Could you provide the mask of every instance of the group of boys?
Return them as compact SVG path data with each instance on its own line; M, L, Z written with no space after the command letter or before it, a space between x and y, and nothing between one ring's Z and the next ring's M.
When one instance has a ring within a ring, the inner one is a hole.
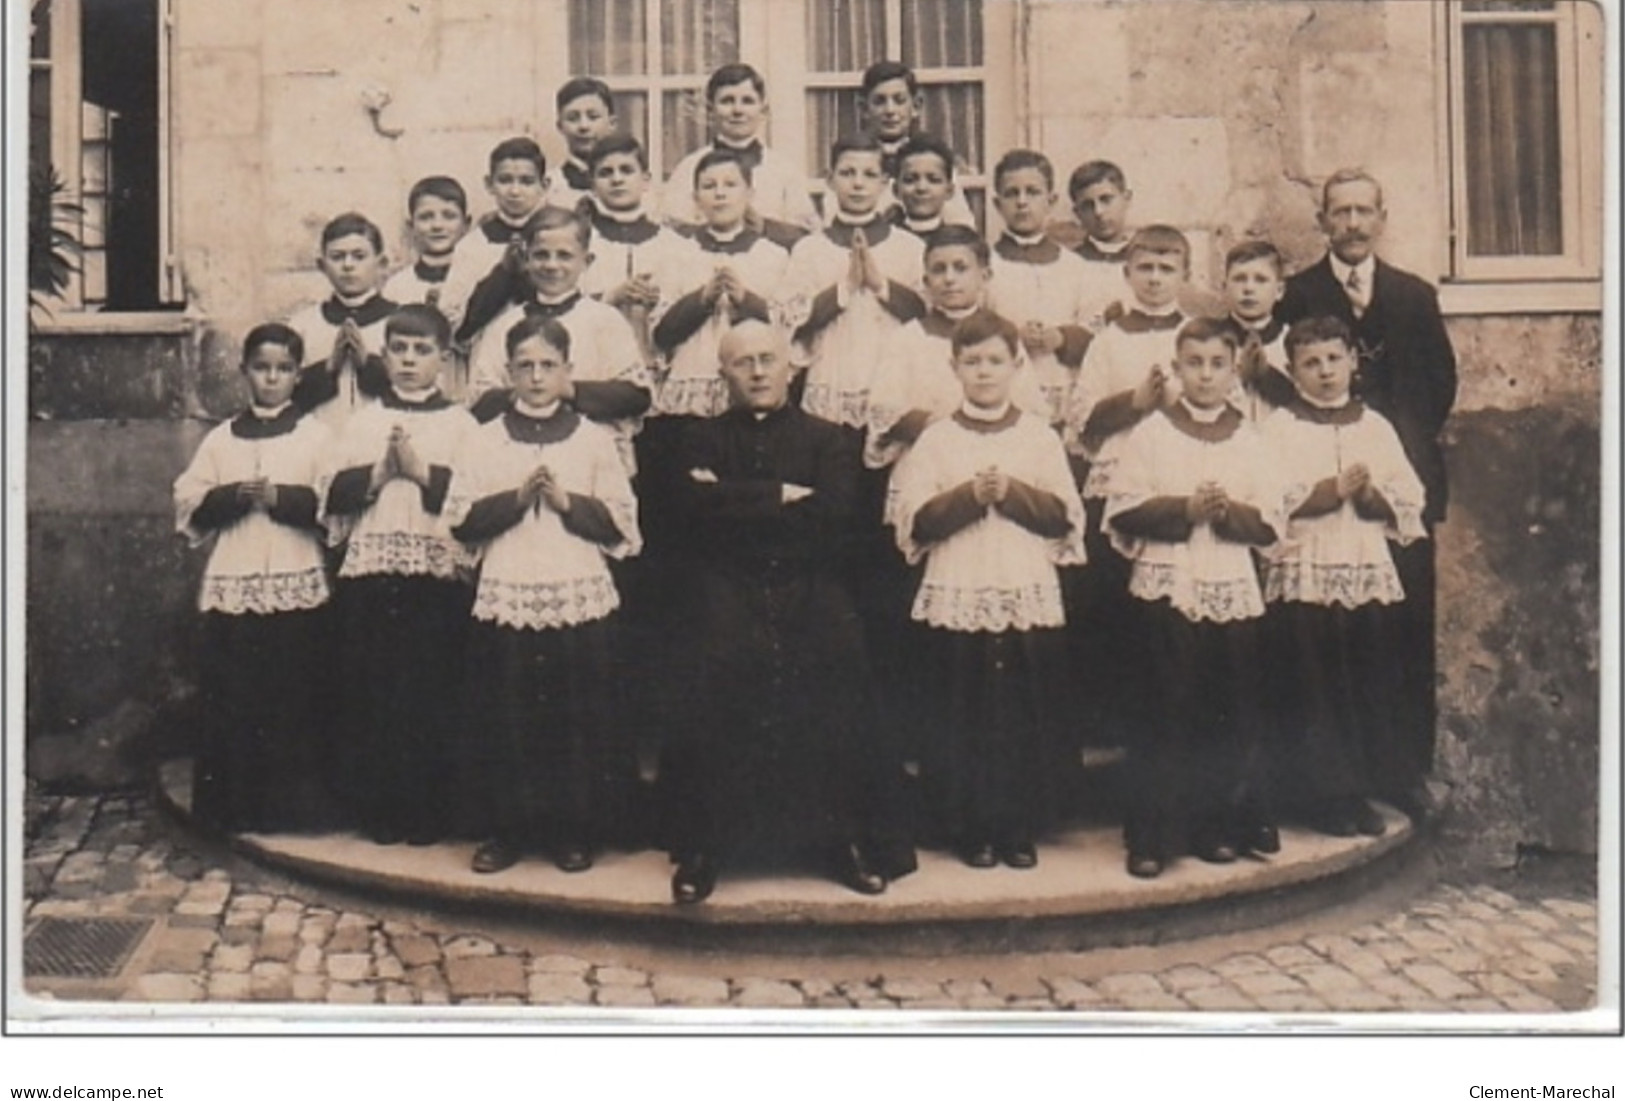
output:
M1186 235L1167 225L1130 229L1132 193L1120 168L1103 160L1082 164L1067 180L1067 197L1085 235L1067 249L1048 232L1059 203L1055 169L1043 153L1019 149L1003 155L992 172L992 198L1005 228L990 249L954 182L955 152L920 128L923 99L911 70L885 61L866 71L860 93L867 132L839 139L831 150L826 211L818 212L796 167L762 142L767 102L762 77L750 65L726 64L706 84L715 140L685 157L662 187L656 187L642 144L619 132L611 90L597 78L572 78L556 94L557 125L570 153L554 174L534 140L514 137L493 148L484 182L496 209L471 223L465 189L446 175L420 179L407 198L417 259L385 280L382 234L359 214L337 217L323 231L320 263L334 294L291 321L308 348L332 352L305 365L294 402L334 421L381 394L383 324L398 303L423 302L445 314L453 334L441 387L485 422L501 415L511 402L505 333L526 318L554 318L569 332L572 370L565 397L583 417L611 428L628 471L636 473L651 552L673 537L661 508L676 436L686 423L725 411L730 395L717 370L718 352L730 328L748 319L772 322L793 334L798 373L793 399L807 411L842 426L872 472L862 506L879 533L887 470L931 419L953 411L955 392L934 397L953 324L982 309L1017 323L1026 359L1015 402L1052 423L1072 451L1088 511L1090 578L1068 596L1092 631L1077 633L1081 664L1105 701L1123 675L1104 623L1126 594L1126 566L1109 549L1100 525L1114 439L1173 397L1175 335L1189 318L1180 306L1192 271ZM1294 393L1282 342L1285 260L1268 241L1245 241L1226 256L1223 290L1241 345L1238 401L1254 420ZM882 533L852 575L856 588L896 588L895 554ZM871 591L859 601L868 630L883 638L897 605L895 592ZM1394 418L1410 447L1432 446L1437 410L1412 427L1402 411ZM1442 472L1429 486L1433 521L1442 510ZM1377 190L1369 177L1350 173L1337 187ZM660 589L658 572L629 582L646 593ZM1097 720L1108 729L1124 721L1108 707ZM1431 620L1421 649L1431 655Z

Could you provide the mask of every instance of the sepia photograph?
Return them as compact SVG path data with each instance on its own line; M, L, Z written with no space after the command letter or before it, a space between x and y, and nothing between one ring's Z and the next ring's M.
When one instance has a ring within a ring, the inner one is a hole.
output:
M1565 1033L1619 1033L1617 624L1612 618L1619 289L1613 264L1618 9L1582 0L37 0L7 5L7 1031L687 1031Z

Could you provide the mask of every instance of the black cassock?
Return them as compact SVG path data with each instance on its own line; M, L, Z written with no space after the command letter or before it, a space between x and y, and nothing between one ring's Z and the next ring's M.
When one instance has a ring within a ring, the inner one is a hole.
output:
M763 416L741 408L693 426L674 455L672 509L682 535L673 579L680 604L679 629L666 640L674 712L661 767L667 845L673 853L809 850L858 841L872 846L877 869L892 877L913 869L913 852L903 836L902 771L894 733L875 720L862 628L845 578L860 469L859 455L838 427L790 405ZM784 485L808 486L812 496L786 505ZM694 479L693 471L709 471L716 483Z

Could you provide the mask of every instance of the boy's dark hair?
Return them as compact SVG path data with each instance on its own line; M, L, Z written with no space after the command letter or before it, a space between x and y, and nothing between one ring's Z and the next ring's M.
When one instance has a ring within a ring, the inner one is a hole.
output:
M1055 185L1055 175L1053 165L1047 156L1035 150L1025 149L1015 149L1007 152L1001 157L995 166L993 174L994 191L996 195L1005 175L1019 170L1033 168L1040 172L1052 192Z
M575 230L580 244L584 250L590 246L591 224L589 218L579 209L548 205L543 207L528 220L522 233L522 241L528 251L542 232L568 226Z
M320 238L320 246L323 251L332 242L348 236L357 235L364 236L378 253L382 254L384 250L382 233L376 224L359 212L351 211L339 215L329 220L323 228Z
M1343 319L1329 314L1305 318L1291 325L1284 339L1284 345L1289 361L1293 359L1297 350L1305 345L1338 339L1353 352L1355 341L1351 330Z
M426 196L432 196L454 204L466 218L468 212L468 204L466 192L460 182L450 176L430 176L421 179L414 183L408 194L408 214L414 214L419 201Z
M511 360L516 355L519 345L530 339L539 337L550 346L556 349L565 360L569 362L571 340L569 330L555 318L538 315L527 315L508 329L504 339L507 357Z
M954 327L951 337L952 352L956 354L965 348L996 338L1002 339L1013 355L1017 353L1020 341L1018 329L1014 323L991 310L979 309L958 322Z
M302 364L305 352L303 339L297 331L288 325L278 322L268 322L253 327L244 338L242 348L242 359L245 366L255 350L264 345L273 345L285 347L297 366Z
M940 227L926 236L924 254L927 259L932 252L942 248L960 246L971 248L980 266L987 268L991 260L991 253L987 242L973 227L951 224Z
M1162 224L1144 226L1133 234L1123 252L1125 264L1131 262L1136 252L1149 252L1155 254L1178 254L1181 258L1183 267L1188 273L1190 265L1190 243L1181 231L1174 227Z
M953 181L955 168L955 155L950 147L941 139L925 134L918 134L909 138L897 151L896 160L900 176L903 166L910 157L922 155L935 155L942 161L948 180Z
M693 176L693 183L697 188L700 175L708 169L722 164L733 164L738 167L747 185L753 185L753 172L749 164L734 150L724 147L718 147L705 152L696 164Z
M863 132L841 135L832 143L829 164L832 172L842 156L853 152L872 153L884 160L885 154L878 138Z
M384 335L386 342L392 336L399 335L431 338L442 351L449 348L452 342L452 332L449 321L436 307L421 303L410 303L399 307L385 320Z
M1239 264L1260 260L1269 260L1279 278L1285 275L1285 261L1279 249L1270 241L1258 237L1240 242L1226 252L1224 270L1227 275L1233 267Z
M860 89L860 97L866 100L870 93L881 84L898 79L905 81L910 95L915 95L918 91L918 81L912 68L896 60L882 60L869 66L863 73Z
M589 170L594 172L601 161L610 156L618 154L632 154L645 172L649 172L649 166L647 153L641 143L635 137L625 133L615 133L600 139L593 144L587 158Z
M1122 170L1114 163L1103 160L1092 160L1080 165L1071 173L1068 184L1069 199L1075 201L1080 193L1100 182L1109 182L1120 192L1127 192L1126 178Z
M1228 318L1203 317L1195 318L1183 324L1178 331L1175 342L1176 351L1188 342L1199 341L1220 340L1234 353L1238 352L1242 344L1243 336L1236 324Z
M516 136L501 141L491 150L488 160L488 171L494 175L500 162L506 160L524 160L536 165L538 176L545 178L547 170L546 158L538 144L531 138L524 136Z
M556 114L562 113L568 104L579 98L590 95L599 98L612 116L616 113L611 90L605 82L595 77L584 76L570 79L560 86L555 96L555 106Z
M713 103L717 94L721 89L743 83L748 81L760 97L766 97L765 81L762 75L751 65L739 62L722 65L712 72L707 81L705 93L707 103Z

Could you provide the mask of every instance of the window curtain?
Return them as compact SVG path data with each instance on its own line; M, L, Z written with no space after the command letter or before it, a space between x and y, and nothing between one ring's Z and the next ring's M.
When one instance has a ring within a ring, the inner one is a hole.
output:
M650 91L621 88L613 94L620 126L650 148L651 125L659 125L661 137L661 162L652 169L666 176L683 156L709 140L703 83L715 67L739 60L739 0L659 0L659 24L663 45L661 68L664 76L695 76L695 88L663 92L658 105L652 104ZM643 82L623 79L651 76L649 50L651 0L570 0L569 18L572 73L605 77L613 86Z
M809 69L816 73L859 73L875 62L887 58L887 3L883 0L808 0L806 36ZM916 70L981 66L983 53L981 0L903 0L899 6L901 61ZM961 172L982 172L983 94L979 82L923 84L925 129L946 141L957 154ZM861 124L856 92L848 88L808 89L807 164L820 174L827 172L829 148L840 135L856 132Z
M1556 29L1548 24L1468 24L1463 27L1464 131L1467 167L1468 254L1480 256L1558 255L1563 252L1561 158Z

